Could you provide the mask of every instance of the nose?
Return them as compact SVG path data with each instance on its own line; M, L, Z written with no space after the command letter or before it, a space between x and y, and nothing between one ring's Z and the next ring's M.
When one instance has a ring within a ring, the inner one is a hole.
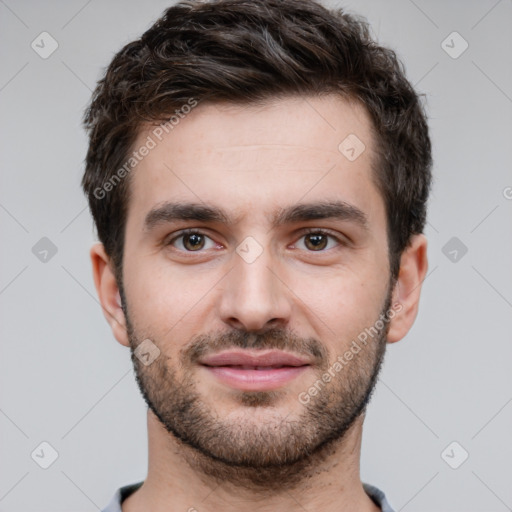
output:
M280 277L267 251L263 252L256 260L249 263L235 253L235 265L222 282L221 297L219 303L219 314L222 321L233 328L256 332L263 331L273 328L284 328L289 324L292 305L292 293Z

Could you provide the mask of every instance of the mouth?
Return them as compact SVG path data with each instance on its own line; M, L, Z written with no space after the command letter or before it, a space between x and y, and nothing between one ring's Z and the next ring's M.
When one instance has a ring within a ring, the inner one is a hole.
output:
M311 361L287 352L273 350L269 351L257 351L239 350L237 351L228 351L208 356L200 360L200 364L204 368L220 382L232 388L249 391L265 391L279 388L296 378L311 366Z

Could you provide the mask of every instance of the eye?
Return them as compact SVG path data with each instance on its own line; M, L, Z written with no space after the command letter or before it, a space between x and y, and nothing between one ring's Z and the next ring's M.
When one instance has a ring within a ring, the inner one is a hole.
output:
M176 248L177 249L189 252L196 252L205 249L210 249L216 247L217 245L210 237L200 232L192 230L182 231L182 232L176 236L169 240L168 244Z
M295 246L300 249L305 249L309 251L321 252L327 249L331 249L341 244L340 240L336 237L328 232L321 230L315 230L307 233L301 237L300 241Z

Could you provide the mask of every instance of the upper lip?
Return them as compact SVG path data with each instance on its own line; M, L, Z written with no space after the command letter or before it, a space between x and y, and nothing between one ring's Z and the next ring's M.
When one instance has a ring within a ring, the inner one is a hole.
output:
M209 366L252 366L256 367L285 366L302 366L311 364L308 360L290 353L276 350L268 351L230 350L207 356L200 359L199 363Z

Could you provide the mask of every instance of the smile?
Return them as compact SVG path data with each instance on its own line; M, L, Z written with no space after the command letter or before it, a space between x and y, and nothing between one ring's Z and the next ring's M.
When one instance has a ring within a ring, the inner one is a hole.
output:
M264 367L238 366L208 366L204 365L202 366L219 381L230 387L241 390L252 391L265 391L279 388L290 382L305 371L310 365L296 366Z

